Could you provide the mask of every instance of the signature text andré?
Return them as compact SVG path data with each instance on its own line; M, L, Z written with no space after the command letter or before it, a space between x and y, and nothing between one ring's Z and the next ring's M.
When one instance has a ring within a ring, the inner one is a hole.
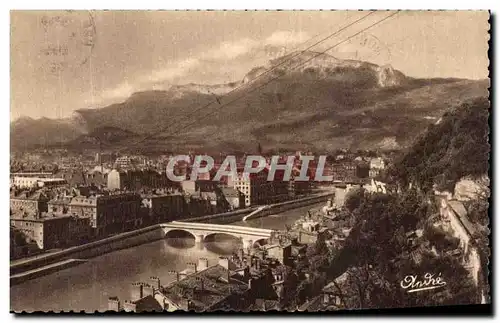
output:
M409 293L420 291L428 290L440 288L446 286L446 283L441 276L441 272L437 275L429 273L426 273L422 279L415 275L408 275L401 281L400 286L404 289Z

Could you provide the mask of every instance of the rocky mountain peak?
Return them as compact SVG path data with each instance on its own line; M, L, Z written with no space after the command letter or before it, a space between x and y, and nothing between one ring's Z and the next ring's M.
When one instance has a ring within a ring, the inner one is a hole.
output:
M404 82L405 78L404 74L396 70L390 65L385 65L383 66L379 66L377 69L378 82L379 86L384 87L398 86L402 84Z

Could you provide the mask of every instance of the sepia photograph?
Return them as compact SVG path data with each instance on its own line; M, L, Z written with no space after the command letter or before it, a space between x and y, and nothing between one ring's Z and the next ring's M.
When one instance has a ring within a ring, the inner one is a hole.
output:
M490 244L490 61L490 12L486 10L108 10L10 10L10 313L43 312L263 312L270 311L347 313L357 311L491 305Z

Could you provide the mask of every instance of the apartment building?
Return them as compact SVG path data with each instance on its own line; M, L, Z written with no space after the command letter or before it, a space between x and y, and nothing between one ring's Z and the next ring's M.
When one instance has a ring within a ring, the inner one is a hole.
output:
M133 229L142 226L142 218L140 214L141 198L139 194L133 193L115 193L117 194L84 196L77 196L73 198L69 204L69 213L72 215L90 219L90 225L93 229L95 235L98 237Z

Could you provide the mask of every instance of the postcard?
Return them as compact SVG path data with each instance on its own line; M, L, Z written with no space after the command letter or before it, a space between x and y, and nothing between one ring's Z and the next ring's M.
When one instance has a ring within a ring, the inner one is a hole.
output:
M490 13L486 11L333 11L221 11L15 10L11 12L10 227L10 308L13 313L53 312L209 312L308 311L348 312L354 310L435 307L445 305L490 304L489 263L490 134L489 67Z

